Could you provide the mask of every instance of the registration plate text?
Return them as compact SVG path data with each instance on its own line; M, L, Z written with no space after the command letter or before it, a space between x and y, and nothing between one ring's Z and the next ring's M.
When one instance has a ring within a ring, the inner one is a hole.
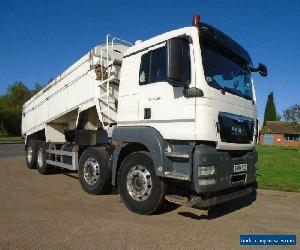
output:
M234 171L235 173L247 171L247 163L242 163L244 164L238 164L234 165Z

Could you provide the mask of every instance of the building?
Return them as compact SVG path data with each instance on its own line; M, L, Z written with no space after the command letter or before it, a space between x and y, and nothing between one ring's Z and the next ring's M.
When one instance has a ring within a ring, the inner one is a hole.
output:
M289 146L293 146L300 147L300 127L299 123L295 122L270 121L268 121L265 126L264 126L260 132L259 143L265 145L270 145Z

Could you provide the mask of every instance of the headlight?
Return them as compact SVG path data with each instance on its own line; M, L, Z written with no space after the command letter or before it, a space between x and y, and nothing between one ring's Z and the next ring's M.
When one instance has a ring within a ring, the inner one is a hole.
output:
M215 167L213 166L199 166L198 169L198 176L207 176L214 175L215 173Z

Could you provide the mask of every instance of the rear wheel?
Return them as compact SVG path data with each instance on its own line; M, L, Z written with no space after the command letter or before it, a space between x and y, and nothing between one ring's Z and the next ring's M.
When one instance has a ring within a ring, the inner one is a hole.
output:
M104 148L87 148L83 153L80 159L79 164L79 179L82 187L87 193L96 195L97 194L104 194L109 192L111 188L111 172L108 165L109 161L109 156Z
M48 174L52 171L54 167L51 166L46 163L46 144L44 142L40 142L38 147L37 158L37 166L39 173L44 174Z
M35 169L37 165L37 142L35 141L29 141L26 148L26 164L29 169Z
M127 207L132 211L139 214L151 214L159 210L162 205L164 201L166 189L166 185L155 173L152 160L150 154L147 152L137 152L131 154L122 162L121 167L119 171L118 178L118 185L121 198L124 202Z

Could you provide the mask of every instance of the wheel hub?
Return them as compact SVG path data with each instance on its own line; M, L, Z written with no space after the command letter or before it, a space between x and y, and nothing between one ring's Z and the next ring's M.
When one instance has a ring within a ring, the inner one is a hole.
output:
M150 196L152 188L152 183L151 176L149 172L144 166L138 165L131 168L127 175L127 189L130 195L134 200L141 201L145 200Z
M85 181L90 185L94 185L98 180L100 175L100 171L99 164L94 158L89 158L85 161L83 171Z
M42 148L41 147L38 153L38 164L39 168L42 168L43 167L44 159L44 153Z
M33 150L31 146L29 146L27 150L27 159L28 163L31 163L33 154Z

